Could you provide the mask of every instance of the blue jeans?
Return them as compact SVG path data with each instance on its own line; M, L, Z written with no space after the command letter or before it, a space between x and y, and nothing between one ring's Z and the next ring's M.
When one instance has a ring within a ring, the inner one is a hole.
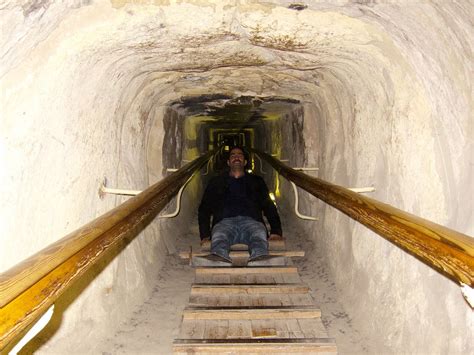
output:
M225 218L215 225L212 230L211 247L211 253L224 257L228 259L231 245L236 244L246 244L249 248L250 258L254 258L263 255L268 255L268 250L267 231L264 224L246 216L236 216L238 217Z

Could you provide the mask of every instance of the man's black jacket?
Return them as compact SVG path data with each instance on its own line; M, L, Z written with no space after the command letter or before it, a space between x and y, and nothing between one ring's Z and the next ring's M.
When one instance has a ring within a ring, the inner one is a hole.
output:
M211 237L211 228L223 219L223 214L226 195L228 188L228 171L222 175L217 176L211 179L205 191L199 208L198 215L200 235L201 239ZM245 183L247 195L250 203L251 209L248 214L252 218L263 223L262 211L270 224L271 229L270 233L282 236L281 223L277 210L273 202L270 198L268 189L264 181L260 176L249 174L245 174L242 178ZM211 226L211 215L212 217L212 227Z

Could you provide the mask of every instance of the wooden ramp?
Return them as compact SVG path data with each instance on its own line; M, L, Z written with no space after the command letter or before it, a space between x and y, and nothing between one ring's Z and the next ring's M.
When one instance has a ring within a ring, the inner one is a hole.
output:
M311 296L309 287L301 281L296 267L292 266L289 259L288 266L248 267L199 267L195 269L195 281L192 286L188 305L184 311L179 337L174 341L173 350L175 354L217 353L226 354L258 354L269 353L292 354L304 353L333 354L338 353L333 339L328 338L328 334L320 319L321 313ZM238 245L235 258L248 257L240 253L246 249ZM278 250L280 256L283 249L280 242L276 249L270 244L270 250ZM236 260L235 265L245 265L245 261Z

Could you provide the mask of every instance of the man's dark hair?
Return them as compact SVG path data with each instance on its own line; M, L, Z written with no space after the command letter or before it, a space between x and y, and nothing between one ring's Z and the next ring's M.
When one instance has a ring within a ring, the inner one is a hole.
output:
M227 158L228 160L230 156L230 152L235 149L239 149L243 152L245 161L246 160L249 161L249 155L247 151L243 146L238 145L234 145L230 147L229 150L227 154Z

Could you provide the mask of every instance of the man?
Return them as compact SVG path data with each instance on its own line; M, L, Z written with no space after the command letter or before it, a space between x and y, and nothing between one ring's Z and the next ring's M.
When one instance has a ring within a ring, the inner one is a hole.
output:
M262 212L264 213L271 227L269 240L282 239L281 224L277 209L270 198L268 189L264 181L261 177L251 174L246 174L245 167L247 163L243 148L239 147L232 147L229 152L227 163L229 170L222 175L212 178L205 191L200 205L198 214L201 245L211 242L211 254L206 259L220 262L233 263L229 256L231 244L248 244L250 254L249 263L270 258L268 251L267 231L263 221ZM212 233L211 230L211 215L212 217Z

